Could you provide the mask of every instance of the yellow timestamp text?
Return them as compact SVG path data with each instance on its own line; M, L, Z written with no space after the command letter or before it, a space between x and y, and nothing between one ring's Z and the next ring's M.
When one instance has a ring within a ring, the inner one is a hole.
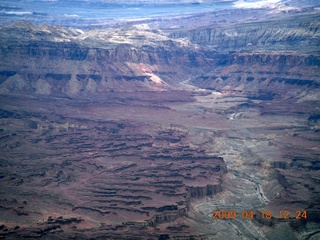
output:
M212 219L219 219L230 220L238 218L239 219L270 219L274 218L283 219L295 219L299 220L303 219L307 219L307 211L305 210L297 210L293 212L288 210L281 210L276 213L278 213L276 217L275 217L273 212L270 210L263 210L259 211L249 210L243 210L240 212L235 211L237 210L213 210L212 213Z

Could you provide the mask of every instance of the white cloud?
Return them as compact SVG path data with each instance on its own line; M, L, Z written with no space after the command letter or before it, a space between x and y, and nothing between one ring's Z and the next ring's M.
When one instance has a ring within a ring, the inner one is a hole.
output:
M281 2L281 0L264 0L252 1L248 2L243 0L240 0L234 3L234 7L239 8L259 8L272 7L276 4Z

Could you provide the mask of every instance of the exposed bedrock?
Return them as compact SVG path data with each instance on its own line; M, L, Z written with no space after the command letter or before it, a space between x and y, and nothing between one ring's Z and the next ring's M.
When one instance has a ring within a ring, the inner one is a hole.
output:
M1 55L5 57L15 57L24 56L36 60L39 58L43 58L48 61L59 60L59 59L67 61L93 61L100 64L109 63L115 63L119 61L152 64L167 64L174 63L178 64L182 62L191 66L192 61L188 61L188 58L192 59L197 57L197 53L189 53L184 49L179 49L176 45L164 47L158 46L141 46L137 49L131 44L121 44L114 46L107 46L106 48L98 47L92 47L84 45L80 43L58 42L44 42L40 41L33 43L27 43L16 45L10 45L5 48L1 47Z
M190 146L186 129L178 126L160 126L121 120L95 121L79 118L55 115L36 115L28 116L28 112L19 114L3 110L2 115L4 121L16 122L16 126L25 126L28 130L22 140L22 132L16 128L17 134L10 135L1 131L1 148L8 149L3 159L13 159L10 163L1 159L0 181L8 186L3 191L10 188L18 192L25 188L31 189L25 195L9 202L3 198L11 199L10 195L11 191L0 199L2 212L8 216L36 219L38 223L28 222L31 231L19 224L20 230L12 231L12 236L18 237L20 233L33 237L33 232L55 225L59 226L58 230L63 236L76 233L83 233L93 237L95 232L129 236L132 228L133 232L155 231L163 224L170 224L187 216L188 207L191 200L215 195L221 188L222 177L228 172L223 158L207 154L201 149ZM18 167L22 162L26 164L14 173L11 168L14 162ZM42 232L41 238L47 237L53 230ZM37 217L31 210L37 208ZM45 209L58 209L55 213ZM170 232L170 229L153 235ZM16 156L21 150L23 154ZM50 100L48 106L54 103ZM41 191L42 196L37 197ZM28 150L18 149L21 147Z
M170 33L153 30L138 30L134 28L123 30L90 31L86 32L24 23L18 23L2 28L0 51L0 92L4 94L16 93L75 97L99 95L109 91L118 90L124 91L145 90L163 90L175 88L177 84L186 80L197 87L222 91L230 91L243 92L257 98L264 93L290 96L298 91L298 97L304 97L308 94L308 99L316 99L316 92L319 87L320 57L317 50L311 50L319 44L319 22L300 17L297 24L293 24L288 20L281 24L259 23L237 26L226 29L204 29ZM307 46L310 52L299 49ZM295 46L295 50L290 50L291 46ZM273 46L275 51L269 51ZM212 45L220 46L215 49ZM16 39L15 34L20 37ZM244 45L245 49L241 50Z
M292 50L296 51L305 50L311 53L313 50L318 51L320 26L319 17L319 13L316 13L312 16L297 16L288 18L281 21L276 21L272 20L247 23L236 24L226 27L211 27L199 29L176 31L169 32L169 36L173 38L188 38L191 42L202 45L209 46L218 50L230 50L234 49L241 50L266 49L270 49L279 51L283 50L288 51Z
M319 75L320 57L285 53L238 53L222 54L214 52L199 53L195 53L191 62L187 52L175 53L170 53L164 49L156 49L153 53L141 51L133 54L138 58L133 60L133 56L125 52L131 52L130 46L121 46L121 54L115 50L95 49L91 56L84 54L83 59L73 58L73 54L77 55L84 49L68 51L66 55L44 57L45 61L39 61L37 57L30 57L24 52L5 54L3 60L0 73L1 81L0 89L2 93L28 93L44 95L67 95L71 96L90 95L112 90L141 89L164 89L173 88L168 84L176 84L190 76L190 83L198 87L221 91L228 90L244 92L259 96L262 90L273 94L282 95L287 91L310 91L315 88L319 89ZM108 53L103 57L99 56L100 51ZM15 60L16 65L9 64ZM50 54L45 50L44 55ZM42 51L40 46L38 52ZM196 63L200 67L195 67Z
M21 23L0 29L0 87L1 111L0 146L1 150L0 169L0 208L1 212L0 233L9 232L13 238L20 239L22 235L33 238L53 238L106 239L154 239L154 235L160 238L193 239L207 238L220 239L269 239L265 235L270 225L280 227L284 224L301 232L309 228L302 223L279 222L277 216L269 220L251 221L247 220L213 221L212 210L237 210L240 214L243 209L258 211L270 209L275 213L284 206L292 211L301 207L310 212L311 224L317 221L319 205L319 104L308 100L319 101L320 61L318 50L313 51L317 43L319 30L317 21L302 19L298 25L287 20L284 25L262 23L221 29L199 30L170 33L151 30L124 29L81 31ZM290 27L289 34L282 30ZM298 46L295 52L291 45Z
M200 29L187 30L175 31L177 30L168 31L169 36L175 39L188 39L193 43L207 48L206 53L206 57L212 62L212 68L208 71L201 75L196 76L189 82L199 87L220 91L226 91L243 92L248 95L257 98L272 98L272 94L280 96L302 98L306 100L314 100L318 98L318 93L320 84L319 80L320 64L319 48L320 24L318 18L313 18L302 16L296 16L295 19L290 18L284 19L280 22L267 21L244 24L236 24L226 27L211 27Z
M209 185L203 186L189 187L188 189L188 193L191 198L199 198L209 196L211 196L223 190L221 184L216 184L218 185Z
M166 213L159 215L155 215L152 219L147 221L148 225L151 226L156 226L162 223L172 222L178 218L186 215L186 209L181 209L175 213Z
M188 49L153 47L149 46L133 49L133 45L120 45L112 49L90 48L70 43L50 43L49 46L43 46L42 43L35 45L26 45L7 50L3 48L1 55L3 56L1 66L0 74L1 86L1 93L20 92L25 91L45 95L63 94L72 95L91 95L102 91L119 90L128 91L141 88L145 90L164 89L171 88L168 84L184 80L186 76L190 76L194 73L199 73L203 71L202 68L207 68L208 64L203 59L202 54L197 52L189 53ZM20 85L14 85L17 81ZM195 62L198 64L196 69Z
M229 54L219 55L222 62L216 65L220 67L213 68L205 74L194 77L190 83L201 88L225 92L230 92L243 93L250 97L263 100L270 100L277 96L292 98L303 98L311 100L317 100L320 84L319 79L320 61L320 57L312 55L302 55L290 53L243 53L235 52Z

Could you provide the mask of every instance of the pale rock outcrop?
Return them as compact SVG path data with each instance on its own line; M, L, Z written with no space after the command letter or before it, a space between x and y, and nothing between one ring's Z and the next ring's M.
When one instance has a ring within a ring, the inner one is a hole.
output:
M1 84L0 89L0 93L18 92L26 89L29 88L29 87L26 81L23 77L18 74L15 74L7 79L6 81Z
M69 96L74 96L78 94L79 94L83 87L81 82L80 82L73 74L71 78L65 86L64 89L65 93Z
M36 91L37 94L46 95L50 95L52 87L48 82L43 79L39 78L41 79L38 79L35 85Z
M85 88L84 92L85 94L96 93L98 87L99 87L95 80L94 80L91 78L90 77Z

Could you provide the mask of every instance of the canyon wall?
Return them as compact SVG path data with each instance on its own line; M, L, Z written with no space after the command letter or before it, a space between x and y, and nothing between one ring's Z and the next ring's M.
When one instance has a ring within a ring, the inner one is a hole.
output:
M319 87L319 77L320 57L317 51L314 51L319 44L319 21L315 20L309 21L302 16L296 23L291 23L289 19L279 24L270 26L270 22L255 23L225 28L210 28L197 30L179 31L138 30L134 28L122 30L100 30L84 32L77 30L46 26L39 26L24 22L16 23L11 26L2 28L0 53L2 57L0 64L0 92L6 94L11 93L66 96L73 97L97 95L116 90L124 91L129 89L152 90L163 90L176 88L176 85L183 81L189 80L189 84L202 88L220 91L231 90L257 96L263 91L268 94L289 95L286 91L293 92L297 89L302 93ZM12 36L21 36L17 38Z
M0 235L18 239L24 237L45 238L50 236L63 239L74 237L98 239L140 239L169 238L169 233L177 239L199 239L203 236L213 236L218 239L243 237L264 239L261 234L269 226L279 224L278 219L256 221L264 227L250 225L251 221L233 221L233 229L227 221L214 222L211 215L213 209L256 209L283 206L297 209L297 203L310 208L312 221L317 220L313 211L319 207L318 146L320 64L320 55L317 49L319 29L316 20L301 18L296 25L288 20L282 25L275 22L235 25L227 28L180 31L140 30L133 27L122 29L84 31L21 22L0 29L0 87L1 111L0 146L3 150L0 173L3 195L0 201L3 219L0 225ZM300 228L299 224L292 222L293 228Z
M183 38L188 38L193 43L210 47L219 51L224 50L244 50L253 51L267 49L277 51L305 51L307 52L318 51L320 30L319 14L315 14L310 16L297 16L288 18L281 21L275 21L271 19L268 21L261 21L237 24L235 23L227 27L211 27L191 30L173 31L169 31L169 36L174 39Z

